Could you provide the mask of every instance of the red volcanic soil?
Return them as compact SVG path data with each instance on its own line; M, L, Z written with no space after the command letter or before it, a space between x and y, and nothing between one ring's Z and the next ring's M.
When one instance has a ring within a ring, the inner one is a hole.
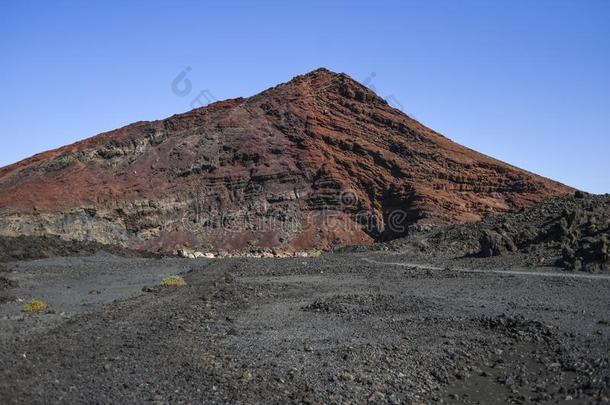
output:
M322 248L396 238L416 227L478 220L491 213L517 211L550 197L572 193L574 189L499 161L459 145L415 121L348 76L319 69L253 96L219 102L159 121L138 122L56 150L45 152L0 170L0 233L6 236L55 234L68 239L90 240L152 250L171 250L182 244L197 249L244 249L267 247L298 249L314 246Z

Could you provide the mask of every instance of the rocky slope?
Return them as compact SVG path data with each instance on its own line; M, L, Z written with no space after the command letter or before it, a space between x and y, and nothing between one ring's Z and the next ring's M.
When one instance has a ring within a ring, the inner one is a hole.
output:
M570 270L593 272L610 272L610 195L588 195L578 191L574 197L562 197L549 199L522 212L491 216L477 223L467 224L457 224L414 233L405 238L399 239L378 248L402 251L413 250L436 257L447 256L454 258L499 258L504 265L557 266ZM482 263L478 259L476 267L481 267Z
M550 197L574 192L568 187L519 169L456 144L388 105L383 99L345 75L319 69L254 96L219 102L159 121L137 123L58 149L40 154L0 170L0 236L55 234L67 238L151 250L171 250L181 245L202 250L266 248L300 249L315 246L322 248L391 239L406 234L410 228L478 220L492 213L517 211Z
M92 241L83 241L63 239L56 235L39 236L0 237L0 263L24 260L28 260L57 257L82 256L89 256L101 251L124 257L160 257L160 254L130 250L116 245L108 245L102 244Z

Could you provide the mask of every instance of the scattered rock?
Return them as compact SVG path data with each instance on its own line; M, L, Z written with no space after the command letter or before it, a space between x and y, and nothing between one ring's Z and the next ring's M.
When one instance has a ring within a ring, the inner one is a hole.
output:
M251 381L253 378L253 376L251 372L249 371L244 371L242 375L241 376L241 380L247 382Z
M369 402L378 402L384 399L386 395L379 391L374 391L370 396L368 399Z
M18 283L15 281L2 276L0 276L0 290L10 289L18 287Z

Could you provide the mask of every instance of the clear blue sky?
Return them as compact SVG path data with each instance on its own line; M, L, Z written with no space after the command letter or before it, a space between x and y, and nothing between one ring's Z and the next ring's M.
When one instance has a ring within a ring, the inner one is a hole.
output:
M360 81L367 81L384 97L393 96L408 114L460 143L513 164L591 192L610 193L610 0L540 1L308 1L299 3L288 1L56 1L0 0L0 84L3 94L0 100L0 167L33 154L137 121L158 119L190 109L189 104L200 91L208 90L218 99L247 96L321 66L346 73ZM186 97L172 93L172 80L188 66L192 90Z

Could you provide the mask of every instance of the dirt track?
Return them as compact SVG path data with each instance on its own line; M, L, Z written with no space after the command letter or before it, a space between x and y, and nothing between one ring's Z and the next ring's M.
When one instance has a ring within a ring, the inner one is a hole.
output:
M0 276L18 282L18 287L1 287L2 302L15 298L44 298L53 313L22 317L19 302L0 303L0 403L303 403L365 403L370 400L385 403L601 403L608 400L610 371L608 360L610 345L610 281L605 277L533 277L494 269L475 273L439 268L426 269L408 265L412 257L379 253L326 254L322 258L189 260L125 259L103 254L87 258L52 259L8 264ZM190 286L175 289L155 287L165 275L183 273ZM535 271L552 274L556 270L543 269Z

